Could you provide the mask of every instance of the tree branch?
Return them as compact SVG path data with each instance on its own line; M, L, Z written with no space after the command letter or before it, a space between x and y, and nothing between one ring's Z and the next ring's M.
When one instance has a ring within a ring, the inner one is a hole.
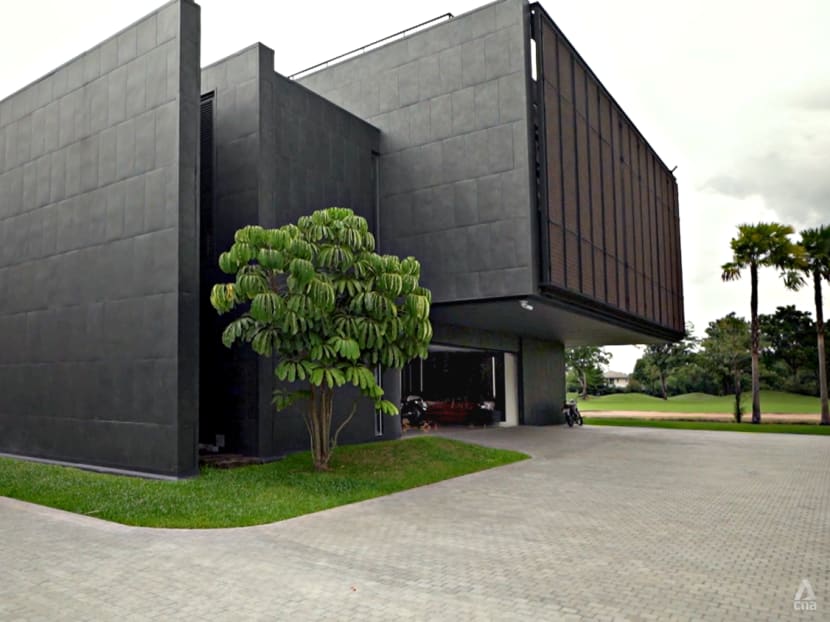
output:
M358 401L356 398L353 402L351 412L338 427L335 432L332 438L331 450L333 451L337 446L338 441L340 433L345 427L352 419L356 413Z

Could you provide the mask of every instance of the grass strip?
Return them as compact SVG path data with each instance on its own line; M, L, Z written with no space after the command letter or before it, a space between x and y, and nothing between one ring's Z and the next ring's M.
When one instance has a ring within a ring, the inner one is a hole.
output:
M819 435L830 435L830 426L823 426L811 424L763 423L759 424L726 422L640 419L636 418L599 418L585 417L584 420L587 425L660 428L667 429L703 430L760 433L773 433Z
M717 396L700 393L685 394L671 397L667 400L639 393L622 393L595 397L577 401L581 412L600 411L645 411L681 413L732 414L734 407L734 395ZM788 414L820 414L820 400L814 397L778 391L762 390L760 396L763 413ZM743 404L747 410L751 404L751 393L743 393Z
M239 527L273 522L368 499L523 460L529 456L518 452L489 448L437 437L426 436L413 439L339 447L333 459L330 472L316 473L311 470L309 452L291 455L277 462L227 470L203 467L199 478L171 482L95 473L75 468L49 465L14 459L0 459L0 495L129 525L152 527L189 528Z

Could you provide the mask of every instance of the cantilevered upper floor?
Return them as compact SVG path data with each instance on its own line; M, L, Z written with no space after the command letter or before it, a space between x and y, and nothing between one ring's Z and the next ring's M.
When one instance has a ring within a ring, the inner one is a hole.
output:
M536 336L566 343L633 343L678 338L684 326L676 180L670 171L540 5L518 0L501 0L298 78L301 83L381 129L379 191L382 250L422 258L425 284L434 292L434 317L442 322Z

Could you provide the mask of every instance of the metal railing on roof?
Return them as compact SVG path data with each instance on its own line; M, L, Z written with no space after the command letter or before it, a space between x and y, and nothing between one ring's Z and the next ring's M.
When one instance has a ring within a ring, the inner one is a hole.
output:
M434 24L441 21L448 21L454 18L453 13L446 13L431 19L360 47L290 75L288 78L293 80L304 75L311 73L317 70L326 68L332 65L360 55L375 48L392 41L405 38Z

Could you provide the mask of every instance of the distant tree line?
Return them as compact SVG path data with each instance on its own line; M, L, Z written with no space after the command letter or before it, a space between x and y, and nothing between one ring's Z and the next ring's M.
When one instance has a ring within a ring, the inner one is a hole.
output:
M743 412L740 394L751 389L751 336L750 323L733 312L709 323L702 338L695 336L693 326L689 324L684 338L680 342L656 344L645 346L625 389L615 389L606 382L603 369L610 360L609 353L600 347L584 346L566 350L567 382L568 390L584 397L619 391L640 392L665 399L677 395L699 392L715 395L735 395L738 408ZM759 315L760 337L759 379L761 388L815 396L821 395L815 322L810 314L788 305L778 307L774 313ZM830 330L830 322L825 322L825 331ZM825 352L825 364L830 363Z
M709 323L702 339L694 336L692 327L688 326L684 338L676 343L649 345L636 364L629 390L640 390L666 399L672 395L693 392L735 395L735 418L740 421L743 410L741 395L748 387L752 393L752 423L761 423L760 391L762 387L819 396L821 403L821 423L830 424L827 382L827 357L824 341L828 326L823 317L822 283L830 281L830 226L802 230L797 241L790 239L796 233L792 227L777 223L740 224L737 236L730 241L732 259L720 267L723 281L733 281L748 273L751 287L749 321L733 313ZM788 289L797 290L804 286L812 286L815 304L815 318L791 305L778 307L774 314L758 315L760 268L774 268ZM581 395L605 391L600 367L609 359L602 349L588 346L569 350L566 354L569 390L577 382Z
M692 326L687 327L686 337L678 343L649 345L635 365L630 389L665 398L686 393L699 392L717 395L734 394L751 389L751 336L750 323L733 312L708 324L703 338L694 337ZM810 314L789 305L778 307L774 314L760 314L760 359L759 376L762 388L819 396L818 352L814 322Z

